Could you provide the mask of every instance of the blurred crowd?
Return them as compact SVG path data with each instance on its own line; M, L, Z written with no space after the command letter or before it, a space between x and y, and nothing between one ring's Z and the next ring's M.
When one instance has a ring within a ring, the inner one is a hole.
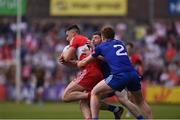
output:
M47 99L54 100L59 99L64 88L69 82L73 77L78 70L75 68L69 68L58 63L57 59L58 55L62 52L63 48L68 44L65 38L65 29L70 23L48 22L38 22L30 23L24 22L18 25L15 23L4 22L0 22L0 86L0 91L3 90L2 86L5 86L6 90L8 94L8 99L13 99L15 95L14 91L15 87L16 59L16 28L19 27L22 31L21 54L21 64L22 72L21 70L22 80L22 99L28 97L28 99L33 99L35 95L32 91L36 89L36 84L38 80L44 82ZM116 32L116 39L121 39L126 43L131 42L135 45L134 52L136 54L142 59L143 65L143 77L144 81L148 84L155 84L162 85L170 87L173 86L180 85L180 21L156 21L150 25L148 24L131 23L131 24L122 22L109 24L107 23L95 24L97 23L82 22L78 24L81 28L82 34L87 36L91 39L92 33L98 30L105 25L110 25L115 28Z

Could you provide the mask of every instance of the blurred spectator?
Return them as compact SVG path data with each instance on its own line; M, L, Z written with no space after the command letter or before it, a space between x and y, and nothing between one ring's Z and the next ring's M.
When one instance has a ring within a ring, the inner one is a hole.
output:
M43 93L44 89L45 77L45 73L46 75L45 71L46 72L42 65L38 64L40 65L38 65L34 68L33 73L35 77L36 83L35 93L37 101L41 104L42 104L43 100Z
M125 33L127 29L127 25L124 23L118 23L116 26L116 30L115 33L116 31L115 38L115 39L120 40L124 40L125 38ZM93 33L93 32L92 31L92 33Z
M57 56L62 52L63 48L67 45L67 41L65 39L65 29L68 24L74 23L72 20L62 23L61 21L55 22L37 21L32 23L28 23L24 22L18 25L14 22L9 22L6 20L0 22L0 67L6 74L1 74L2 71L0 69L0 84L5 84L8 93L8 97L10 100L15 98L15 70L16 66L14 64L15 59L16 39L16 29L17 27L21 28L22 32L21 60L22 66L22 93L25 95L21 97L24 97L31 101L34 100L35 80L40 81L44 84L45 89L42 97L48 99L47 96L50 96L52 100L58 99L64 87L75 74L77 71L77 69L72 69L57 63ZM91 21L93 22L80 21L79 24L82 30L83 34L89 37L94 31L98 31L101 27L107 24L113 26L116 30L116 38L121 39L126 42L133 42L135 49L135 51L142 60L144 71L144 79L150 84L156 84L165 85L169 86L180 85L180 21L167 21L159 20L161 21L156 21L150 26L147 24L128 23L128 21L124 22L103 22Z
M160 81L166 86L171 87L175 85L178 85L179 83L179 81L178 74L176 74L177 70L177 66L174 64L170 64L167 69L164 69L164 70L160 77Z
M165 54L165 59L167 63L171 63L176 55L176 50L174 45L172 44L174 43L168 42L167 44L167 48Z

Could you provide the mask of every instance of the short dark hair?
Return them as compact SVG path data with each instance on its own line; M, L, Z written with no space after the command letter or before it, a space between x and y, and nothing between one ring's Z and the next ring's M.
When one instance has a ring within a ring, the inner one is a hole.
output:
M113 28L109 27L106 27L102 28L101 32L102 36L103 36L107 39L114 39L115 35L115 30L114 32Z
M134 46L132 42L129 42L125 45L127 46L128 45L132 48L134 48Z
M72 25L68 26L66 30L67 31L72 30L72 29L76 30L76 31L79 35L80 31L79 27L75 24Z
M101 32L97 31L92 34L93 35L97 35L101 36Z

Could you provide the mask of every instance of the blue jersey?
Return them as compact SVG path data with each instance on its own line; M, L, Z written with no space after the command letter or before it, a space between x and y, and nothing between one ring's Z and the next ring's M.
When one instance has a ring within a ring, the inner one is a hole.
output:
M94 57L98 57L96 56L101 55L104 57L108 64L110 68L112 74L116 74L124 72L130 72L135 70L132 65L129 59L126 48L123 42L119 40L109 40L107 41L103 43L102 43L95 48L95 53L91 55Z
M110 74L111 76L111 71L108 64L106 63L108 62L103 61L99 61L100 68L102 72L104 78L107 78Z

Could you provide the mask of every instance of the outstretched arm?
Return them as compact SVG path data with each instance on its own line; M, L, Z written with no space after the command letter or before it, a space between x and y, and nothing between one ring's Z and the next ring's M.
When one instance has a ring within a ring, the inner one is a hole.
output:
M89 56L78 62L77 65L79 67L83 67L87 64L89 63L94 59L96 58L92 57L92 55L89 55Z
M78 68L79 67L83 67L87 64L91 62L91 61L95 59L100 55L102 54L100 54L101 52L99 47L96 47L95 50L96 51L92 54L88 56L82 60L77 63Z

